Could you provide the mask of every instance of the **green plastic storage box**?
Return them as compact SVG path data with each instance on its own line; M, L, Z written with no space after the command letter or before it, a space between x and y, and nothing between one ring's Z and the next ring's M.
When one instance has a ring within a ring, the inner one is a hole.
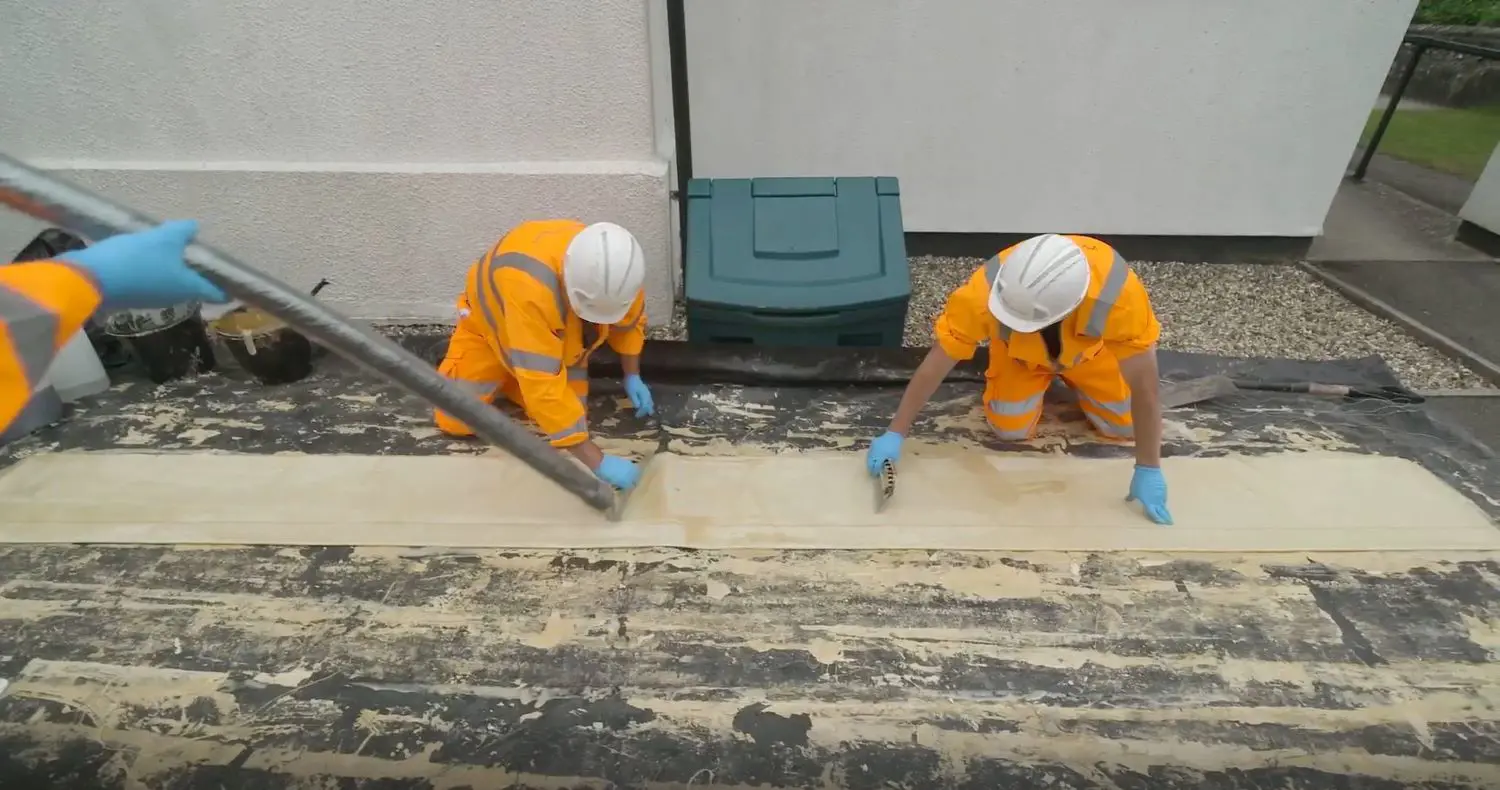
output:
M688 338L694 342L776 346L901 347L910 289L897 179L885 177L696 179L689 181L684 281Z

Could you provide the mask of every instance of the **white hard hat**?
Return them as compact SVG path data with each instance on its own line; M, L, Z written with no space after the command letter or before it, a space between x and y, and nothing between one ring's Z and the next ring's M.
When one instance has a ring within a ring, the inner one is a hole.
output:
M1076 308L1086 295L1090 280L1090 271L1085 252L1071 239L1057 234L1044 234L1027 239L1017 244L1003 261L991 289L989 300L989 310L1002 324L1016 332L1033 332L1059 321Z
M633 235L623 227L612 223L601 222L589 225L576 235L566 249L563 265L563 279L568 301L577 315L586 321L598 324L615 324L625 316L643 286L645 265L643 249Z

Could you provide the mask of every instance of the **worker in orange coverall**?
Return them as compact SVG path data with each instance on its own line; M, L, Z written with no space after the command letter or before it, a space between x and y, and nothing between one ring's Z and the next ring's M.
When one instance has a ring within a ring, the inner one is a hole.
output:
M1157 524L1171 524L1165 480L1160 468L1161 426L1156 345L1161 329L1143 285L1114 248L1086 236L1047 234L1030 238L1000 252L951 294L935 326L936 342L911 379L887 432L873 441L866 458L870 474L878 474L883 461L898 461L901 445L922 408L957 362L972 359L979 345L988 341L989 361L983 398L985 415L992 429L1003 439L1018 441L1031 437L1042 414L1044 394L1058 375L1077 394L1079 405L1096 431L1110 439L1135 441L1136 464L1126 500L1141 502L1146 515Z
M189 301L220 303L230 301L222 291L187 266L182 255L199 228L195 221L175 221L144 231L111 237L81 250L67 252L56 259L0 266L0 432L4 431L23 411L59 349L76 333L96 310L163 307Z
M500 393L523 409L555 447L566 449L599 477L619 489L630 489L639 481L639 468L629 459L605 454L590 438L587 421L588 361L590 354L606 342L620 356L625 390L639 417L655 411L651 393L639 375L639 358L645 342L644 280L645 262L642 247L629 231L612 223L585 224L570 220L527 221L512 230L470 267L458 306L459 319L439 371L491 404ZM472 429L442 411L435 412L438 428L451 435L470 435Z

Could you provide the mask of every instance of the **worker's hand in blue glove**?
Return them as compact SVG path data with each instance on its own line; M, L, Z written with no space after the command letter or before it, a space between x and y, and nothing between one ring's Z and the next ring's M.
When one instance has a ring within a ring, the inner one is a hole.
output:
M638 466L630 460L616 456L605 455L595 471L598 477L616 488L623 490L628 490L634 487L639 481L640 472Z
M887 431L873 441L867 453L866 463L869 473L873 476L879 475L882 463L889 460L893 465L899 460L903 439L902 435L893 431Z
M629 399L636 408L636 417L648 417L654 413L654 403L651 392L639 375L631 374L624 377L624 388Z
M1142 505L1145 513L1153 522L1163 525L1170 525L1174 522L1167 508L1167 486L1163 475L1159 467L1146 467L1137 465L1131 481L1127 501L1139 501Z
M220 303L230 301L224 292L187 266L183 256L186 247L198 232L198 222L189 220L167 222L149 230L109 237L83 249L65 253L59 257L91 272L99 286L105 309L166 307L189 301Z

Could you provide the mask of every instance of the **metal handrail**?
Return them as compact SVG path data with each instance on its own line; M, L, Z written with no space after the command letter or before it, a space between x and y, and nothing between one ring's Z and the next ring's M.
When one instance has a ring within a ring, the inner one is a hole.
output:
M1394 115L1398 104L1408 87L1423 56L1430 48L1474 56L1491 60L1500 60L1500 49L1493 48L1428 36L1408 34L1403 40L1403 46L1412 46L1412 54L1400 76L1394 91L1370 140L1366 145L1359 161L1349 178L1355 181L1363 181L1369 165Z

